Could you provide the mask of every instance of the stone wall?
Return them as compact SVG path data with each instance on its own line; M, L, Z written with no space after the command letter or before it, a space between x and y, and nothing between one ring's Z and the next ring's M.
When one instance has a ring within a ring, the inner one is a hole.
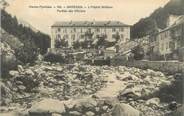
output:
M112 60L111 63L113 65L119 66L117 65L122 65L130 67L134 67L144 69L149 69L156 70L169 73L173 74L174 73L180 72L184 73L184 62L170 61L133 61L135 60L131 61L127 61L120 58L116 58Z

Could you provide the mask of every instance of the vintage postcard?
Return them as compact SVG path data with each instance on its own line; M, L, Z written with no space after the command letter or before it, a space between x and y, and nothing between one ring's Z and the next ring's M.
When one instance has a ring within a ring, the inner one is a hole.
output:
M1 40L0 44L1 48L0 52L1 58L0 67L1 65L0 92L0 115L3 116L184 116L183 94L184 88L184 0L0 0L1 18L0 36Z

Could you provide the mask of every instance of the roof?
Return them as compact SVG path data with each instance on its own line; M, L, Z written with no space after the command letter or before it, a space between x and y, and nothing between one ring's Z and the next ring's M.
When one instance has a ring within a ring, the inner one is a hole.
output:
M182 16L179 16L175 22L170 26L160 31L159 33L165 32L166 31L179 25L184 24L184 15L180 15Z
M126 26L131 26L126 24L125 24L119 21L62 21L60 22L56 22L50 27L115 27L113 26L117 27Z

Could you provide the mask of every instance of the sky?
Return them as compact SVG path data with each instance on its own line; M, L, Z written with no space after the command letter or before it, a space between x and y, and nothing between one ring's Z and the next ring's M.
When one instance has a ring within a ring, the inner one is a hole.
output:
M135 24L137 22L142 18L144 18L148 16L155 10L160 7L162 7L170 0L7 0L10 4L8 8L5 10L14 16L15 16L19 19L27 22L37 29L45 33L50 34L50 29L52 24L57 21L79 21L77 20L84 21L106 21L113 20L120 21L126 24L131 25ZM56 10L61 10L61 8L30 8L30 6L53 6L51 7L58 6L74 6L72 5L83 6L109 6L113 8L101 9L97 9L91 8L86 10L86 12L79 13L59 12Z

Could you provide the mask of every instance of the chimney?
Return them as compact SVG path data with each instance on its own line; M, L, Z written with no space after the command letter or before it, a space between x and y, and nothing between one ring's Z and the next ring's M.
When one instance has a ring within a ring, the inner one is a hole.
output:
M180 16L176 15L169 15L168 19L167 20L167 27L168 27L174 24L178 18Z
M94 18L92 23L95 24L96 22Z

